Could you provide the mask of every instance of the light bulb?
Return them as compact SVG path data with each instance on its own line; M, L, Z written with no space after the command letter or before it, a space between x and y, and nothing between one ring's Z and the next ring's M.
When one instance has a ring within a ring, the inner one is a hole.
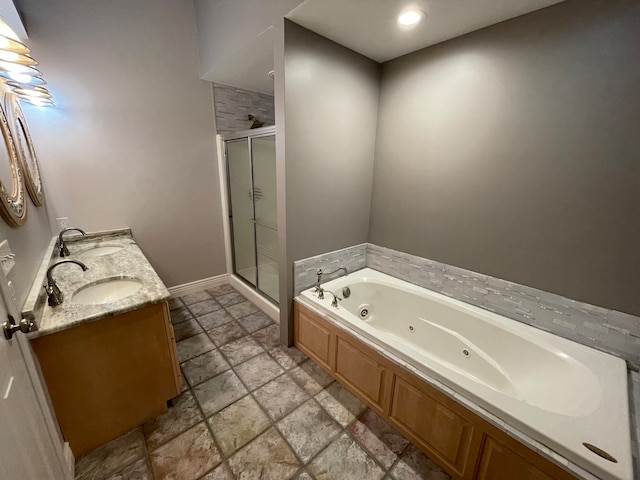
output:
M398 18L398 23L404 26L409 26L417 24L423 17L423 12L420 10L407 10L400 14Z

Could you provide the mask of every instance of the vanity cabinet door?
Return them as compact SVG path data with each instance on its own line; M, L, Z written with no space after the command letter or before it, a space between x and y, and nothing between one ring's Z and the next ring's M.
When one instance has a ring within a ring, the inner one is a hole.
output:
M62 432L76 457L80 456L167 411L167 401L180 394L180 380L176 373L178 368L175 353L175 341L169 337L166 301L115 316L80 325L63 331L32 339L31 344L38 358Z
M380 356L373 352L369 352L367 348L354 342L349 341L347 337L340 332L336 340L336 366L335 377L368 403L373 410L382 415L387 414L391 394L393 377L392 372L379 361Z
M335 336L328 327L326 322L302 307L296 305L294 312L294 344L321 366L331 373L334 369L335 352Z
M472 478L482 437L481 432L476 427L473 417L445 397L416 379L411 379L396 375L389 421L403 432L424 451L457 478L468 479Z

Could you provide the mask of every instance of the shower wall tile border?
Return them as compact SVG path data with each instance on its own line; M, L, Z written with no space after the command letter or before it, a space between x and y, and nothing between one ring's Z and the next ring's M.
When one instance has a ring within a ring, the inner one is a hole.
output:
M511 282L372 244L368 244L366 266L411 283L502 315L509 318L620 357L628 361L633 369L637 369L640 364L640 317L580 302L552 293Z
M316 272L319 267L326 271L331 271L339 267L346 267L349 273L362 269L366 267L367 251L367 243L361 244L303 259L294 262L293 266L294 272L294 296L299 295L302 291L315 285L317 277ZM323 281L328 281L343 274L339 272L332 275L323 275Z

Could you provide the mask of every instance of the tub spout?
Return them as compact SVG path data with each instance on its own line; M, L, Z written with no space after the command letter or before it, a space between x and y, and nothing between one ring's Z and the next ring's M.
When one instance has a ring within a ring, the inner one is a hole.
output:
M320 292L321 288L320 286L323 274L324 275L331 275L338 272L342 270L344 271L344 275L348 275L348 270L344 267L340 267L330 272L326 272L326 273L320 268L316 270L317 279L315 287L315 292L318 293Z

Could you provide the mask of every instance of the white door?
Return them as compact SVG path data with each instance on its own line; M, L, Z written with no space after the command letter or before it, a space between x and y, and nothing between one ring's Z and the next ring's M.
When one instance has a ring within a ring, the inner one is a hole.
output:
M22 332L16 332L11 340L7 340L0 331L0 480L67 480L72 477L64 465L64 458L61 438L48 406L45 393L34 363L32 354L28 341ZM6 278L0 269L0 327L11 312L17 324L19 320L13 301L7 299L7 283Z

